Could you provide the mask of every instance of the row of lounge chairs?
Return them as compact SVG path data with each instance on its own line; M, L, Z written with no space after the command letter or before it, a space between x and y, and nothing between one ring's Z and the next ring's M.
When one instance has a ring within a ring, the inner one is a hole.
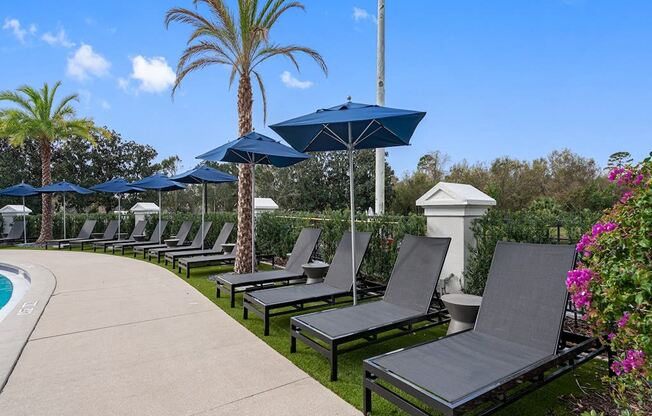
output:
M498 242L477 320L473 329L364 360L364 414L372 411L372 393L378 394L409 414L422 416L430 414L426 408L448 415L493 413L540 387L606 351L597 339L563 331L567 300L567 293L564 282L566 272L574 267L575 253L572 246ZM290 320L291 334L290 352L294 354L298 340L325 356L330 362L332 381L337 379L338 355L367 345L449 322L450 318L436 291L437 285L450 242L449 238L431 238L406 235L402 241L396 261L382 298L377 299L380 288L376 286L367 291L360 287L367 300L356 305L293 316ZM346 232L337 248L323 283L305 284L296 265L308 261L319 237L320 230L304 229L300 234L285 269L240 275L226 274L211 276L217 285L216 296L228 291L234 308L236 293L243 292L244 318L252 311L264 320L264 334L269 335L270 317L340 303L338 297L349 301L352 293L350 235ZM363 253L356 260L356 274L370 240L370 233L355 233L356 253Z
M432 410L445 415L475 414L482 415L493 413L540 387L606 351L597 339L570 333L563 330L568 295L564 283L566 272L575 266L575 252L572 246L499 242L496 247L476 324L472 329L363 360L363 408L365 414L371 414L373 393L393 403L408 414L425 416ZM231 307L235 307L236 294L243 292L243 313L245 320L251 312L263 319L265 336L270 333L270 321L274 316L290 313L290 353L296 352L298 341L317 351L330 362L330 380L338 380L338 355L364 346L449 322L450 318L436 290L450 242L449 238L404 236L387 286L363 281L357 289L362 298L360 304L308 313L311 309L350 302L352 294L351 267L358 273L371 240L371 233L359 232L355 233L356 263L351 265L351 235L346 231L337 247L323 283L306 284L301 266L313 257L321 233L320 229L304 228L299 235L284 269L237 275L232 273L214 275L208 278L216 282L216 297L229 293ZM212 248L204 250L199 249L208 232L199 230L191 244L184 244L192 224L184 222L176 235L182 247L168 247L154 242L155 230L149 243L108 240L93 242L93 246L124 250L131 249L147 258L163 259L189 274L189 268L233 262L236 253L221 253L220 249L232 233L233 224L225 223ZM63 244L87 244L88 240L72 239Z

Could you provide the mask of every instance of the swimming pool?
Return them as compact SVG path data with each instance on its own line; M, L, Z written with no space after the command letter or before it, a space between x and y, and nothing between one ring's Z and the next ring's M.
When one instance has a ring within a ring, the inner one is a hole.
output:
M4 275L0 274L0 309L2 309L9 301L11 297L13 290L13 285L11 281Z

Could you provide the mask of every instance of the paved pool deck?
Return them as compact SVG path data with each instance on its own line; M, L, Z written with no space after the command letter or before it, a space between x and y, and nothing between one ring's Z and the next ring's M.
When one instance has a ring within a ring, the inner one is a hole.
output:
M64 251L0 250L0 261L37 264L50 270L56 276L56 288L28 341L0 397L0 415L24 416L47 415L266 415L361 415L356 409L313 379L242 326L180 278L158 266L124 257Z

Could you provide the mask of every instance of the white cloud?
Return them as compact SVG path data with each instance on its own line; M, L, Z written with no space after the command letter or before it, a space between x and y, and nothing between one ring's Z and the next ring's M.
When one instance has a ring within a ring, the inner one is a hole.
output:
M76 50L72 56L68 58L67 71L68 75L81 81L87 79L91 76L102 77L108 75L111 63L101 55L93 51L92 46L87 44L82 43L80 47Z
M120 77L117 80L119 89L124 90L122 91L128 92L130 82L129 79Z
M29 32L31 35L35 35L37 31L37 27L33 22L29 27Z
M173 85L176 79L176 75L172 69L167 63L165 57L155 57L149 58L139 55L131 59L132 63L132 73L129 78L139 81L138 90L153 93L159 93L167 89ZM129 85L129 79L119 78L117 83L122 90L127 90Z
M66 48L70 48L75 46L75 43L71 42L67 37L65 30L61 27L58 32L54 35L49 32L44 33L41 37L41 39L50 45L55 46L60 45Z
M110 103L105 100L101 100L100 104L102 108L102 109L106 110L110 110L111 108L111 107Z
M357 7L353 6L353 19L357 22L370 20L374 23L377 23L377 19L375 15L368 12L367 10Z
M313 82L308 80L302 81L292 76L289 71L283 71L280 77L284 85L289 88L305 89L309 88L313 86Z
M20 21L17 19L12 19L6 18L3 26L2 27L3 30L7 30L11 31L14 36L19 42L24 43L27 32L21 25ZM31 30L31 25L30 28Z

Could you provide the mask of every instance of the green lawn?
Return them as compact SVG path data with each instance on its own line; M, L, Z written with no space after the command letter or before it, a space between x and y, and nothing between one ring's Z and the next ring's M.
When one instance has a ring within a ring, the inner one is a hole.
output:
M227 272L233 269L229 266L194 269L190 279L177 275L198 290L241 324L314 378L360 410L362 403L362 359L422 342L435 339L445 334L446 329L445 325L394 339L341 355L338 359L339 363L338 381L332 383L329 379L329 365L326 359L300 342L297 343L297 353L289 354L290 341L289 328L290 315L279 316L271 319L270 336L262 336L263 330L262 320L250 313L248 320L242 320L242 303L240 294L235 308L230 308L228 295L219 299L215 298L215 284L206 279L212 273ZM505 416L536 416L571 415L565 406L558 400L558 396L570 394L580 395L581 391L578 386L594 388L599 385L599 380L606 372L606 365L603 361L594 360L581 368L562 377L498 413ZM374 415L400 415L405 414L387 401L373 395Z

